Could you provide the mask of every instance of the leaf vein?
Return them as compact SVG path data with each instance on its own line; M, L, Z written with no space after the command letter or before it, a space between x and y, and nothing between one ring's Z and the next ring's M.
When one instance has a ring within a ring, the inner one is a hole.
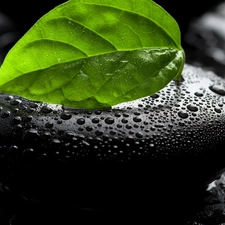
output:
M84 24L80 23L79 22L74 20L67 17L66 17L69 21L74 23L77 24L81 25L81 26L97 35L103 40L107 42L116 50L118 50L111 41L102 36L97 32L93 30L89 27L85 26Z
M119 10L123 10L122 11L130 13L139 15L140 16L144 17L144 18L149 20L150 18L142 14L138 14L140 13L134 11L130 11L126 9L123 9L113 6L110 5L110 6L103 4L86 3L85 3L84 4L88 5L101 6L105 7L112 8ZM169 36L171 38L174 44L174 45L178 47L175 41L168 33L169 32L167 32L160 26L159 25L159 24L155 22L155 21L151 19L151 21L159 27L160 27L160 29L166 33L168 37ZM152 7L150 7L151 9L152 11Z

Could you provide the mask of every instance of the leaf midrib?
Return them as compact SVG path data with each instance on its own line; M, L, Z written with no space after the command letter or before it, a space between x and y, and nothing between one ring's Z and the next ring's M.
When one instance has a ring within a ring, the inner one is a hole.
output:
M47 68L49 68L49 69L52 68L53 68L54 71L54 67L56 67L67 64L73 62L77 61L78 60L74 60L72 61L62 63L59 65L60 64L55 64ZM25 76L30 73L34 73L38 71L45 70L46 68L45 68L38 70L34 70L31 72L25 73L20 76L20 77ZM62 88L57 88L52 91L48 92L45 93L50 93L56 91L54 90L58 90ZM105 81L102 86L103 86L108 82L110 82L108 81L112 79L110 77L110 79ZM19 78L17 77L13 79L8 82L13 82L15 80ZM95 94L98 92L101 92L99 91L103 88L102 87L96 91ZM162 48L164 49L169 50L169 48ZM153 50L157 50L159 48L154 49L153 47ZM153 78L152 76L151 78L147 79L149 80ZM125 93L123 94L125 94L131 90L129 90ZM29 89L26 90L30 93ZM141 84L142 83L138 83L138 85L137 86ZM116 51L119 52L124 52L122 51ZM160 48L161 51L163 49L161 48ZM94 97L94 94L91 96ZM64 95L65 99L67 98ZM176 51L180 51L182 50L178 50ZM91 57L95 57L97 56L93 56ZM169 64L171 61L168 62L168 63ZM155 73L155 74L159 74L157 73L159 72ZM176 73L175 77L177 75ZM80 60L82 59L77 59ZM133 87L132 89L134 89ZM83 101L82 99L81 101Z
M81 58L74 60L66 61L61 63L57 63L50 66L35 70L33 70L29 72L23 73L23 71L22 71L17 68L17 70L18 70L24 74L20 75L21 76L25 75L29 73L40 71L52 68L59 66L61 67L61 66L66 64L75 62L80 60L87 59L94 57L95 57L107 54L122 52L126 52L139 51L148 50L152 49L150 50L155 50L160 49L160 50L164 49L165 51L170 50L175 50L172 48L165 47L161 48L163 47L158 48L160 47L154 48L156 47L153 47L149 48L144 48L142 49L138 48L126 50L117 50L109 52L106 52L91 56ZM177 51L181 51L183 50L177 49ZM17 78L16 76L15 80ZM63 41L62 43L64 43ZM12 80L14 80L13 78Z

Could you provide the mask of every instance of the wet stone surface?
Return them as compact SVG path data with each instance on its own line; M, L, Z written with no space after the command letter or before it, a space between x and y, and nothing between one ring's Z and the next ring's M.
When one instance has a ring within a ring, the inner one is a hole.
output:
M186 64L183 73L183 79L179 82L173 81L165 88L154 95L128 103L124 103L107 109L95 110L72 109L58 105L34 102L15 96L0 95L1 108L0 115L0 124L1 181L5 187L32 202L47 202L47 204L56 204L71 205L77 209L88 208L95 211L101 209L101 216L113 212L117 215L123 214L124 219L132 210L136 213L134 217L139 217L140 211L145 220L149 212L158 219L162 211L162 203L168 209L164 213L168 221L179 224L202 208L202 201L197 202L196 195L199 200L204 190L201 185L211 174L224 166L222 158L225 135L223 131L225 127L225 97L223 93L225 89L225 81L213 73ZM148 206L142 207L147 202L152 202ZM163 223L163 219L159 219L159 224ZM172 212L175 210L177 213L175 217ZM152 187L152 182L158 184Z

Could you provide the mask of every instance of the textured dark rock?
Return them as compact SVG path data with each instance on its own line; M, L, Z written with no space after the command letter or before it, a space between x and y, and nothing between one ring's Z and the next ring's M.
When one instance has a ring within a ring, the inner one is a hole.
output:
M122 214L126 219L126 215L141 216L145 218L149 216L157 218L160 224L166 221L180 222L191 214L197 212L201 206L197 199L201 197L205 180L213 173L224 167L223 161L225 134L225 80L212 73L186 64L183 73L183 78L180 82L173 81L164 89L152 96L116 106L109 109L90 110L70 109L62 106L30 101L16 96L0 95L0 147L1 165L0 178L2 183L12 191L31 201L53 204L73 205L79 208L89 208L104 211L115 211L115 215Z
M195 225L201 224L203 225L210 224L223 225L225 220L225 176L224 169L222 169L222 170L216 173L207 181L205 186L204 195L202 199L202 208L201 206L197 212L193 215L192 216L192 220L190 220L186 223L184 224Z

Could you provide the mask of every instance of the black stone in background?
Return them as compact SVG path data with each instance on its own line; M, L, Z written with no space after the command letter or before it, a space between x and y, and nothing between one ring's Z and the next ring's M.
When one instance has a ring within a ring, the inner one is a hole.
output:
M162 170L161 177L152 177L149 181L156 185L161 184L161 186L156 187L155 198L154 200L157 200L157 195L160 195L160 190L162 193L171 189L170 195L156 206L158 210L152 205L152 211L149 206L152 202L146 202L146 205L140 205L140 210L129 208L119 212L115 207L109 210L88 210L71 207L62 204L56 200L54 204L36 204L28 202L20 198L14 193L7 193L7 191L0 196L0 219L1 225L41 225L58 224L62 225L77 224L91 224L95 223L100 224L107 224L111 223L118 224L128 224L132 222L139 224L151 224L152 220L157 225L171 224L176 225L213 225L222 224L223 220L224 204L218 204L217 201L222 197L215 191L210 198L210 195L205 205L204 198L206 197L204 191L206 186L204 181L208 179L210 170L204 171L206 163L200 165L191 163L190 170L183 171L182 169L185 165L180 166L179 170ZM175 172L182 177L170 179L171 172ZM185 182L185 178L193 181L189 186L184 186ZM198 174L193 173L197 165L202 167L202 171L198 170ZM190 174L195 174L195 177L191 178L188 175L190 171ZM178 201L177 196L181 199Z
M195 19L202 15L205 12L210 10L218 4L224 1L222 0L206 1L202 2L198 2L195 0L184 1L176 0L156 0L154 1L160 5L174 17L179 25L181 30L182 39L184 38L183 37L186 32L190 22Z
M224 33L225 27L225 2L223 2L194 20L189 24L187 32L184 35L184 48L186 53L187 59L186 57L186 62L197 66L203 67L208 70L212 70L213 71L220 76L225 77L225 31Z
M219 171L212 175L212 176L205 185L204 190L202 190L203 195L199 198L197 199L201 200L199 205L200 206L197 210L189 219L185 224L186 225L223 225L225 220L225 197L224 199L225 193L225 176L224 169L220 170L222 171Z

